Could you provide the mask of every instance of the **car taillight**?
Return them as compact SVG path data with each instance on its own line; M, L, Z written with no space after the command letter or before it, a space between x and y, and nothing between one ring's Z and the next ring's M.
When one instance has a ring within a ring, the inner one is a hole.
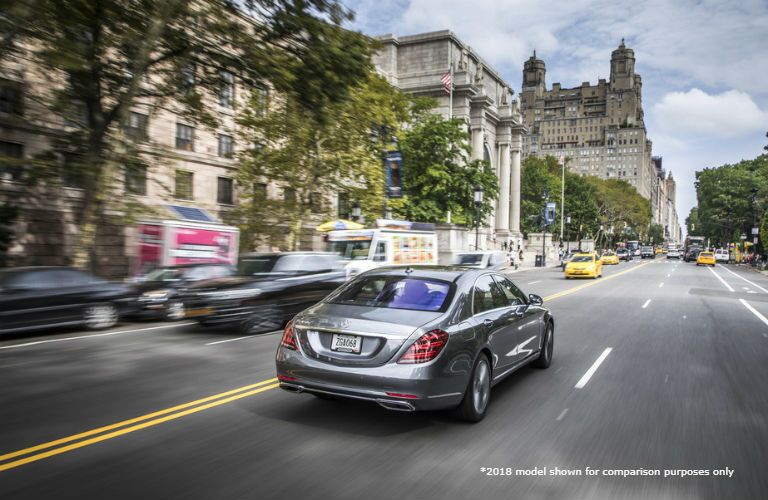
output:
M440 353L447 343L449 336L447 332L440 330L433 330L426 333L416 340L400 358L397 362L399 364L414 364L427 362L432 360Z
M293 329L293 324L291 320L286 326L284 330L282 338L280 342L280 346L293 350L298 350L296 340Z

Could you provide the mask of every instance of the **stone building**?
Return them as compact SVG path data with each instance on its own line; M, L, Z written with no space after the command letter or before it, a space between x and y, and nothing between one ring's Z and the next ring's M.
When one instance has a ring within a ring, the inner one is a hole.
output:
M495 211L482 230L481 248L500 247L502 241L517 245L521 243L520 220L520 177L522 142L525 131L519 111L518 101L514 99L511 85L470 47L448 30L405 36L385 35L378 38L384 47L373 57L376 68L392 85L409 94L432 97L438 101L437 111L447 117L461 118L466 121L471 137L471 159L486 159L495 170L499 178L500 192ZM452 70L453 93L446 92L442 78Z
M636 72L634 51L623 42L611 53L610 80L600 79L594 86L587 81L576 87L566 88L555 82L550 90L546 86L546 67L544 61L537 58L535 52L524 64L521 103L523 122L530 130L523 140L523 156L554 156L564 158L569 168L580 174L625 180L635 187L642 196L651 200L656 189L657 175L651 159L652 144L645 129L642 101L642 79Z
M657 180L654 185L654 192L652 198L652 222L661 225L664 229L665 241L676 243L681 243L681 229L676 208L676 182L671 172L667 173L663 167L663 159L659 156L653 156L652 160L656 173Z

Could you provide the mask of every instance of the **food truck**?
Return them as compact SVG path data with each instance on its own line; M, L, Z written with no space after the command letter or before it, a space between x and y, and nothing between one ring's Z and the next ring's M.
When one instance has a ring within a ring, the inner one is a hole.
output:
M384 219L377 219L376 228L355 230L339 230L330 232L327 239L329 251L340 254L343 259L350 260L346 266L348 279L362 272L384 265L437 265L438 261L437 235L432 224Z
M236 265L238 256L239 228L223 225L205 211L195 208L170 205L169 212L176 217L167 219L139 221L136 228L136 255L132 271L134 275L144 275L157 268L176 265L200 263L218 263Z

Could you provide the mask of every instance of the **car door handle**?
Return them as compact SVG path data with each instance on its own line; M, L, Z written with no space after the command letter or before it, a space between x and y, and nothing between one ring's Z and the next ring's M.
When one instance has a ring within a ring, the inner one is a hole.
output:
M490 319L485 319L483 322L484 326L488 328L492 328L494 324L494 321Z

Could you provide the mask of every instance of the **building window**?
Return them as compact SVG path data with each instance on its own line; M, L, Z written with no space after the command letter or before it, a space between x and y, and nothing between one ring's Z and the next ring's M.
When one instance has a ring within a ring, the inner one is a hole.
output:
M349 219L350 215L350 211L349 194L345 192L340 192L337 197L338 213L338 218L343 219Z
M194 151L194 136L195 128L190 126L181 124L177 124L176 131L176 149L188 151Z
M175 198L183 200L193 200L193 173L188 171L178 170L177 169L175 177Z
M263 86L259 86L254 89L254 98L256 106L256 112L258 116L263 117L266 115L268 109L269 101L269 91L267 87Z
M296 203L296 193L295 189L291 188L285 188L284 191L284 202L287 204L292 205Z
M0 179L11 180L20 180L21 176L22 167L20 163L24 156L24 148L23 144L0 141Z
M218 177L217 198L217 202L220 204L233 205L233 180L230 178L222 177Z
M223 71L221 73L221 80L219 92L219 104L224 107L229 108L233 107L235 93L234 76L231 72Z
M218 156L227 158L231 158L233 154L233 141L232 136L221 134L218 137Z
M135 166L128 165L125 170L125 191L130 194L143 196L146 195L147 179L147 169L145 166L133 165Z
M254 201L263 201L267 199L267 183L255 183L253 187L253 195Z
M180 90L184 93L189 93L193 92L196 84L196 67L195 63L188 63L181 67L180 74Z
M0 79L0 112L5 113L19 115L19 116L23 115L23 87L20 82L4 79Z
M124 125L124 132L126 136L134 140L139 141L145 140L147 137L148 115L131 111Z

